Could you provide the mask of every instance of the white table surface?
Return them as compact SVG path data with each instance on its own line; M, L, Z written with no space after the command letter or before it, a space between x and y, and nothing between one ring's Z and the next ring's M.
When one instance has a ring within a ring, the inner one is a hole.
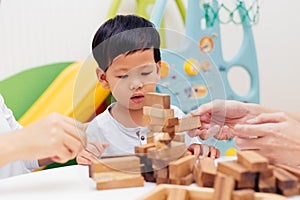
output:
M132 200L141 197L151 191L156 187L156 183L145 182L144 187L139 187L118 189L100 190L96 190L96 184L88 175L88 167L86 166L73 165L73 166L62 167L58 168L45 170L22 175L0 180L0 200L5 199L18 199L45 200L49 199L53 200L66 199L74 199L91 200L95 199L100 200L113 199ZM225 158L215 160L218 161L232 160L233 158L223 157ZM300 195L296 197L290 199L300 199ZM194 183L192 187L196 186Z
M73 166L62 167L58 168L45 170L22 175L0 180L0 199L19 199L44 200L49 199L53 200L64 199L75 199L81 198L89 200L98 199L116 199L129 200L136 199L151 191L156 187L156 183L145 182L144 187L103 190L96 190L96 184L88 175L88 167L86 166L73 165ZM236 159L236 157L222 157L216 160L216 162Z
M116 199L129 200L136 199L146 193L154 189L156 185L155 183L151 183L145 182L144 187L127 188L121 189L100 190L96 190L96 184L88 175L88 167L84 166L75 165L73 166L62 167L58 168L45 170L8 178L0 180L0 199L19 199L44 200L49 199L53 200L62 199L74 199L91 200L95 199L99 200L108 199Z

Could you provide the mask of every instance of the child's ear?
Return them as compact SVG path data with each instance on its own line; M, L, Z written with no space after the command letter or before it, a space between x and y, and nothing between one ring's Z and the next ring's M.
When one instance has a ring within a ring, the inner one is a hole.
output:
M161 64L159 61L157 64L157 83L160 79L161 75Z
M96 68L96 71L97 77L101 85L104 89L109 89L109 85L107 79L106 81L106 76L104 71L102 69L98 68Z

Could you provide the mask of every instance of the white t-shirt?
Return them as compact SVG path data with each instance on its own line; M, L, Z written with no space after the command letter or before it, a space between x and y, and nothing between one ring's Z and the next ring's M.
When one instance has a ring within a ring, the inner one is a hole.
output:
M2 178L6 178L12 176L18 175L30 172L35 168L39 167L37 160L28 161L30 160L26 161L15 161L0 167L0 179ZM4 102L2 95L0 95L0 134L4 134L8 132L22 128L22 127L15 119L11 110L7 108L7 107ZM13 145L15 144L10 144Z
M101 156L109 155L130 154L134 154L134 147L147 143L147 134L148 130L147 127L143 127L127 128L125 127L113 118L109 111L113 107L115 103L113 103L102 113L95 117L89 125L87 129L87 136L88 140L97 142L101 144L106 143L110 145ZM185 142L187 146L193 143L199 143L196 138L191 138L185 133ZM179 108L175 106L171 106L172 109L174 109L174 115L181 118L185 115Z

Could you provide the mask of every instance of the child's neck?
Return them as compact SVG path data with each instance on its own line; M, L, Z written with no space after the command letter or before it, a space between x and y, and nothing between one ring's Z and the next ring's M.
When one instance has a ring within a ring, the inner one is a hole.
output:
M118 103L116 103L112 108L110 112L114 119L118 121L120 123L127 128L133 128L139 126L145 126L143 120L143 109L134 110L126 108L122 106L118 105Z

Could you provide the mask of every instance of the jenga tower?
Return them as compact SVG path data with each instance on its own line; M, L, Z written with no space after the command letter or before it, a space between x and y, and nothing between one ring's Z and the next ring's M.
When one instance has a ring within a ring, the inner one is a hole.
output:
M157 147L166 145L170 143L175 137L175 133L180 132L186 131L201 127L200 116L187 116L180 119L174 116L174 110L170 108L170 97L168 94L150 93L145 94L145 104L143 110L145 125L146 123L150 131L148 135L148 142L154 142Z

